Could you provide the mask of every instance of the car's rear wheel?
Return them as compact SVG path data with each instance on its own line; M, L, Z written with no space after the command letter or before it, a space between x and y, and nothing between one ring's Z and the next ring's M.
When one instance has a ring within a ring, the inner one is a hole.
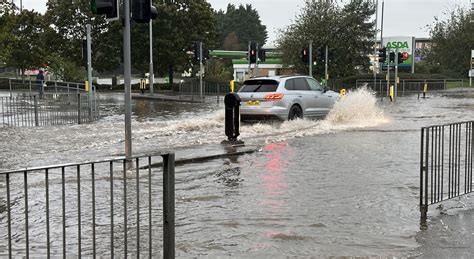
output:
M303 116L302 109L297 105L293 105L290 110L288 119L291 120L297 119L298 118L302 118Z

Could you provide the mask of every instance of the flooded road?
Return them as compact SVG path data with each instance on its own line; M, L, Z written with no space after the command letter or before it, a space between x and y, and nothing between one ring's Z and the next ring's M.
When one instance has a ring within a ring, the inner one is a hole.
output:
M260 152L227 159L217 159L209 162L183 165L176 168L176 253L178 257L206 256L211 257L235 256L242 257L305 256L415 256L426 254L441 241L433 240L443 229L434 227L430 236L420 230L418 201L420 128L424 126L471 120L474 108L473 94L435 94L419 101L416 96L401 97L394 103L380 100L367 91L361 90L351 93L337 105L326 119L321 121L301 120L289 122L265 124L244 124L241 128L241 137L247 144L260 146ZM124 128L121 95L107 94L101 97L104 118L94 124L37 128L0 128L0 163L2 170L61 163L100 159L123 155ZM152 152L156 150L215 144L225 139L223 123L224 117L222 102L218 106L215 101L202 104L151 104L145 101L133 101L133 149L135 154ZM461 207L473 207L468 198L463 198ZM0 234L3 230L5 215L0 211ZM0 182L0 200L5 198L4 189ZM432 222L437 222L441 216L435 216ZM4 235L0 235L1 242L5 242Z

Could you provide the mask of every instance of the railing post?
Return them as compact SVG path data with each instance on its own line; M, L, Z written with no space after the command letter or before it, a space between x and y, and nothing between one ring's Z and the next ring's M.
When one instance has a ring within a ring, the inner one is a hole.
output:
M444 80L444 90L448 89L447 88L447 82L445 78Z
M28 76L29 80L29 90L31 96L32 91L32 87L31 76Z
M57 81L55 81L55 92L57 95Z
M34 112L35 126L39 126L38 113L38 102L37 97L36 95L32 96L34 97Z
M81 95L82 94L78 93L78 106L77 104L78 110L78 124L81 124Z
M169 154L163 155L163 258L167 259L170 258L175 258L175 175L175 156L174 152Z
M427 217L428 205L423 203L424 199L424 191L425 187L427 190L427 186L424 186L424 174L426 167L425 169L424 158L424 141L425 141L424 137L424 133L425 129L423 127L421 130L421 140L420 161L420 207L421 217L420 222L422 226L425 226L426 224Z
M68 100L68 104L72 103L71 102L70 97L70 92L69 83L67 83L67 90Z
M9 84L10 98L12 98L12 83L10 78L9 80Z

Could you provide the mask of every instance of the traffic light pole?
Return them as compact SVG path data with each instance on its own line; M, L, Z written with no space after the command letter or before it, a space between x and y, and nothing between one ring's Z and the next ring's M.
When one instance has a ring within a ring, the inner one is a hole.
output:
M250 80L251 76L251 59L250 55L251 45L251 41L249 41L248 46L248 77Z
M200 99L204 98L203 97L203 44L201 41L199 47L200 66L200 71L199 75L200 75L199 93Z
M150 95L153 95L154 93L154 80L153 61L153 40L152 19L150 19L149 24L149 41L150 55L149 74L149 79Z
M255 77L258 77L259 75L258 64L259 66L259 45L257 41L256 46L256 56L255 71Z
M387 48L387 76L386 80L387 78L387 96L391 95L390 94L389 89L390 91L390 67L391 69L390 62L391 64L390 59L390 48Z
M374 59L373 63L374 79L374 91L376 90L377 78L377 69L376 65L380 63L378 63L377 53L378 45L377 47L377 42L378 24L378 0L376 2L376 12L375 23L375 27L374 46Z
M309 63L308 61L309 65L309 76L312 77L312 72L313 60L312 56L313 50L313 40L310 40L309 45Z
M398 82L398 49L397 47L395 54L395 81L394 96L394 100L395 100L397 96Z
M86 31L87 51L87 73L88 87L89 107L89 114L92 114L92 100L93 95L92 78L92 68L91 41L91 25L87 23L86 27Z
M131 127L131 55L130 32L130 1L123 1L123 8L124 22L123 35L124 57L124 81L125 91L124 96L125 100L125 155L128 160L132 155L132 140L131 136L132 132Z

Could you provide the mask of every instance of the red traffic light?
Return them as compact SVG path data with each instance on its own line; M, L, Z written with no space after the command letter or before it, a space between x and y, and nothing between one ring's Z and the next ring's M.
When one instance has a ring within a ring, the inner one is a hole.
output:
M403 52L402 55L402 60L407 60L409 57L409 53L407 52Z

